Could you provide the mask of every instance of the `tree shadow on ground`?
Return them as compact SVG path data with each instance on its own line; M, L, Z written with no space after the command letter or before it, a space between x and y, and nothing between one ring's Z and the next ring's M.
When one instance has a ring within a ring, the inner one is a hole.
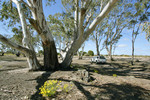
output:
M86 99L87 100L149 100L150 96L150 91L142 88L138 86L136 86L129 84L114 84L112 83L100 85L93 85L89 84L81 83L77 81L67 80L68 79L57 78L59 79L54 79L56 80L68 82L70 82L70 81L74 83L74 84L81 93L85 95ZM97 88L100 90L94 94L91 94L89 90L88 92L87 90L83 88L86 87L90 87ZM74 99L73 97L72 99Z
M102 86L100 86L101 90L102 88L103 90L97 93L96 98L98 98L100 100L107 100L105 99L114 100L149 100L150 96L150 91L144 89L140 87L131 85L132 84L119 84L121 85L113 84L106 84Z
M43 95L39 94L40 92L39 88L44 85L44 84L48 79L53 72L47 72L43 73L40 77L39 75L36 79L26 80L29 81L36 80L36 81L38 85L36 87L36 94L35 92L32 96L31 94L30 100L45 100L45 98L41 96Z
M90 72L95 72L99 74L113 76L113 74L116 74L120 76L133 76L137 78L149 79L150 81L150 72L149 74L150 67L149 69L148 64L138 64L134 66L138 66L136 67L132 67L127 63L119 63L109 62L105 64L99 64L95 65L98 67L92 66L92 64L80 64L74 63L73 66L75 69L80 69L80 68L88 70Z

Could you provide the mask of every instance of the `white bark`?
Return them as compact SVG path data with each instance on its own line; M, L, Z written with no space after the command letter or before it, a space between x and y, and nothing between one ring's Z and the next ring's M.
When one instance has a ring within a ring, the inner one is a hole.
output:
M75 0L75 13L74 17L75 15L74 24L74 40L76 40L78 35L78 17L79 7L78 0Z
M63 62L63 61L65 58L67 53L70 48L73 41L69 42L65 42L64 47L66 48L62 48L60 53L61 57L61 61L59 62Z
M53 38L53 37L50 31L46 21L45 18L43 11L42 0L35 0L37 1L33 0L28 0L28 4L32 7L30 8L34 8L34 10L31 10L32 14L34 20L32 20L33 22L32 26L34 24L35 24L34 27L39 34L44 44L45 42L46 44L47 39L51 40L49 41L54 41ZM32 2L29 2L30 1Z
M55 70L59 65L58 61L56 48L54 40L52 35L47 24L44 14L43 9L42 0L28 0L28 5L34 10L31 10L33 18L34 19L29 19L29 21L34 28L38 33L41 38L43 46L44 54L44 70Z
M30 70L38 70L40 67L40 65L36 57L36 54L31 43L31 35L28 30L27 27L27 25L23 11L21 7L21 3L17 0L11 0L16 4L18 12L20 18L21 26L22 24L23 37L23 41L22 39L23 46L27 48L33 52L28 55L25 56L27 56L27 60L29 67Z

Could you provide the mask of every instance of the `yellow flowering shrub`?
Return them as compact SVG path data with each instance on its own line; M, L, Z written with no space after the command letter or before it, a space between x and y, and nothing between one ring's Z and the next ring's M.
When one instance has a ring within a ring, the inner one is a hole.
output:
M72 85L66 84L64 84L62 88L62 91L67 92L68 92L72 89Z
M113 74L113 77L117 77L117 74Z
M66 84L62 85L62 82L61 81L53 80L49 80L45 82L44 85L39 88L40 90L40 95L41 93L44 97L48 97L53 96L59 91L57 90L61 91L60 90L65 92L69 92L72 88L72 85Z

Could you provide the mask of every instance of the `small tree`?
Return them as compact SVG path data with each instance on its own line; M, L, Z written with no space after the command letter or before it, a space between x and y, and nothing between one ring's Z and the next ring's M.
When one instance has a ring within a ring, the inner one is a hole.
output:
M106 31L105 35L106 37L104 44L109 56L109 59L112 60L113 60L112 55L112 50L116 50L114 49L112 48L116 46L113 45L116 45L121 37L122 37L122 34L121 34L123 30L128 24L128 20L126 16L124 15L127 15L123 12L127 9L125 9L126 5L125 7L126 2L122 1L124 2L119 3L109 14L107 18L105 18L107 21L107 25L105 29Z
M137 35L138 36L140 28L141 28L142 23L148 20L148 14L147 14L150 7L150 1L144 0L140 1L139 3L139 1L135 2L134 5L131 3L129 4L131 5L130 10L128 13L129 16L131 20L129 24L129 29L132 29L132 58L131 63L133 66L134 58L134 46Z
M89 50L88 53L89 56L94 56L94 52L91 50Z
M97 55L100 55L100 52L104 49L104 45L101 45L102 41L105 37L105 31L104 31L106 27L106 22L103 21L99 24L101 25L98 25L92 35L92 39L95 43L96 45L96 49Z

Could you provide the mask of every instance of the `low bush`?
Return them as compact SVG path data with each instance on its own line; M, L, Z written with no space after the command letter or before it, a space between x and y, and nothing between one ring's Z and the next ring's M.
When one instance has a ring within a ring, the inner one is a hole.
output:
M89 50L88 53L89 56L94 56L94 52L91 50Z
M73 85L67 84L68 83L64 84L63 85L62 81L53 80L49 80L45 82L44 85L39 88L40 90L40 94L42 94L42 96L47 97L51 97L55 95L57 95L55 94L61 91L65 92L69 92L72 88Z

